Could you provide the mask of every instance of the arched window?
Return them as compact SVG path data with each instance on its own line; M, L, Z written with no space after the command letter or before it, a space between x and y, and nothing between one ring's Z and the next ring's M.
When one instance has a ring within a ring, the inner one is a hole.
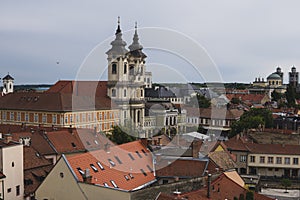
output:
M124 97L128 96L127 95L127 91L128 90L124 89Z
M134 66L131 65L129 69L129 73L130 75L134 75Z
M127 63L124 63L124 74L128 73L127 72Z
M116 97L116 89L112 89L112 97Z
M112 65L112 74L117 74L117 65L118 64L114 63Z

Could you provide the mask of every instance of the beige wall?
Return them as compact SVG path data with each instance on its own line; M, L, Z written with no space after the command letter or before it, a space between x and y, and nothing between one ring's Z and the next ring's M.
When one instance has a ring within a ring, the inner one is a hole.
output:
M61 158L54 167L43 182L39 187L36 192L36 199L38 200L42 200L46 199L51 200L62 200L67 199L78 200L82 200L87 199L82 192L78 184L70 170L65 162L63 157L61 157Z
M104 186L99 186L82 183L79 183L80 186L87 196L88 198L88 200L100 200L98 199L105 200L129 200L131 199L130 195L131 196L129 192L113 189L102 187Z
M4 199L20 200L24 198L24 184L23 163L23 145L19 144L20 145L7 146L9 147L2 148L2 166L1 166L3 173L6 177L4 183ZM17 194L17 187L19 187L19 194Z

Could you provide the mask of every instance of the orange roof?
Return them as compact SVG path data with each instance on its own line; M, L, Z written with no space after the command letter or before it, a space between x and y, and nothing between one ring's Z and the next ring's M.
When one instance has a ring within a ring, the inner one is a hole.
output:
M144 147L140 141L136 141L128 143L117 146L110 147L105 150L100 150L76 155L68 156L67 160L72 169L76 175L79 181L83 182L83 175L88 168L92 179L91 183L103 186L125 190L133 190L142 187L146 184L155 181L153 165L152 155L149 150Z
M158 198L156 199L161 200L182 199L187 198L185 199L194 200L199 200L220 199L234 199L234 197L239 197L241 193L242 194L246 197L247 190L243 187L237 183L224 173L218 177L211 184L210 198L207 197L207 187L202 188L202 189L190 192L177 196L173 195L173 196L166 194L160 194ZM257 200L271 200L272 198L256 193L254 193L254 199Z

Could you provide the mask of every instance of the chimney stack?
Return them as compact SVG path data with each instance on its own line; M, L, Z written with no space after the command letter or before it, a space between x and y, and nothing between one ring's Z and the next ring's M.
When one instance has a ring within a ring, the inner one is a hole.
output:
M110 144L107 142L104 146L104 150L108 153L110 153Z
M90 170L88 168L84 171L86 172L83 174L83 179L84 183L86 183L91 184L92 182L92 177L90 173Z
M4 143L7 144L12 141L12 134L9 133L7 134L2 135L4 136Z
M210 198L211 194L210 193L211 188L210 190L211 184L211 174L208 174L207 185L207 198L211 199Z

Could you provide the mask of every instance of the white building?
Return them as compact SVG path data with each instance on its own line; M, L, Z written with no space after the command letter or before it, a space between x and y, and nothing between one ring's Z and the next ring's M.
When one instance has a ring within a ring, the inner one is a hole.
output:
M9 94L7 93L12 93L14 90L14 78L8 74L2 79L3 83L3 88L2 95Z
M23 145L19 143L11 141L12 137L10 134L6 134L3 138L0 139L0 172L5 175L5 179L1 183L0 198L8 200L20 200L24 199L24 183L23 160Z

